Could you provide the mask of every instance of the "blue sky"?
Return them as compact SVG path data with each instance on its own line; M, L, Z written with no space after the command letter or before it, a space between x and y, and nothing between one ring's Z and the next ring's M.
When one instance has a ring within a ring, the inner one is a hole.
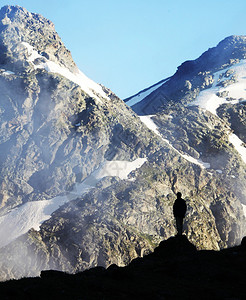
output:
M20 0L10 1L2 1L2 6L7 4L23 6L31 12L39 13L53 22L58 33L67 47L72 53L74 59L80 70L93 80L106 86L123 99L161 80L174 74L177 68L182 62L196 58L209 48L217 45L221 40L230 35L246 35L246 0L209 0L205 1L195 0L82 0Z

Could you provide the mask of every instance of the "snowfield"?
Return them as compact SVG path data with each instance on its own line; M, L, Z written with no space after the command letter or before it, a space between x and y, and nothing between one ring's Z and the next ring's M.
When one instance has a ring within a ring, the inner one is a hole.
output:
M211 88L206 89L201 92L196 99L196 100L191 103L191 105L197 105L206 110L211 112L213 114L217 115L216 111L218 107L224 103L228 103L226 98L230 98L234 99L229 102L230 103L234 104L239 102L246 98L246 60L241 60L240 62L225 69L217 72L213 74L214 81ZM236 82L225 87L217 85L222 82L232 78L232 76L236 76ZM228 93L226 97L221 97L217 96L217 92L226 92ZM228 77L224 76L227 71L231 71L231 75Z
M109 100L108 96L106 95L101 86L90 79L80 71L76 74L73 73L63 66L58 65L58 64L51 61L46 58L38 53L31 45L25 42L20 43L26 48L27 48L29 57L28 56L28 61L31 62L35 69L44 69L48 72L55 73L57 73L65 77L75 83L79 85L82 89L84 91L90 96L94 98L99 102L101 103L102 102L98 95ZM39 58L43 59L37 64L35 64L34 61Z
M93 188L103 177L110 176L116 176L123 180L124 179L128 179L128 175L133 171L142 166L147 160L147 158L139 158L131 162L129 161L106 161L96 170L81 183L77 183L72 191L63 196L58 196L50 200L36 201L26 203L12 210L7 214L1 217L0 218L0 247L3 247L32 228L39 230L40 225L46 220L50 218L52 213L65 203L75 199Z

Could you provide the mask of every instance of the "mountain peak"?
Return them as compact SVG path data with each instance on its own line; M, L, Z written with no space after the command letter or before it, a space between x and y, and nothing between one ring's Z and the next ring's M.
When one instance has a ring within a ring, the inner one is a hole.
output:
M179 66L177 71L175 75L181 76L185 73L186 75L193 74L197 72L214 71L218 70L222 68L226 65L233 63L234 60L240 60L246 58L246 36L233 35L226 38L219 42L217 46L210 48L205 52L201 56L194 60L186 61Z
M0 10L0 19L1 21L0 26L3 25L7 25L17 21L22 22L23 18L25 19L30 18L28 19L34 18L42 23L46 23L53 27L54 29L54 24L49 20L42 16L42 15L34 13L31 13L23 7L16 5L15 6L9 5L4 5Z
M246 41L246 36L244 35L233 35L229 36L225 38L221 41L220 41L218 45L223 44L228 44L243 43L241 42L245 43Z
M26 43L35 49L35 51L51 61L67 68L72 72L79 72L72 58L70 51L65 47L56 31L53 23L39 14L31 13L26 10L26 9L19 6L10 6L8 5L1 8L0 13L0 53L1 59L0 64L6 67L14 64L15 71L23 70L25 68L28 54L21 51L20 47L23 48L22 42ZM28 52L27 48L24 52Z

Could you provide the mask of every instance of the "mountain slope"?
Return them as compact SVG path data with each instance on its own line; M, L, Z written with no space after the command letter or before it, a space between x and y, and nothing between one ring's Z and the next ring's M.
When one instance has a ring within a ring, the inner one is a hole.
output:
M93 82L80 72L73 61L70 52L66 49L50 21L39 15L30 13L21 7L5 6L0 11L0 88L0 164L1 168L0 181L1 186L0 193L1 212L0 223L0 280L25 276L37 276L41 270L50 268L70 272L77 272L93 266L106 266L115 263L121 266L128 264L132 259L152 251L163 238L167 238L175 233L172 207L177 190L182 192L189 206L185 223L185 231L189 239L195 243L199 249L218 249L239 243L245 231L244 226L245 219L242 204L245 190L244 183L245 170L244 163L226 136L227 128L222 120L208 112L203 113L195 107L184 107L182 98L176 107L168 106L154 117L141 118L110 90ZM172 141L173 129L177 136ZM173 82L171 78L163 84ZM172 114L166 112L172 108ZM218 159L221 152L223 157Z
M137 101L136 96L129 97L125 100L137 113L141 115L156 113L158 109L167 104L182 102L184 105L190 103L198 97L199 92L211 87L215 80L222 78L216 78L225 74L225 78L221 81L225 82L220 84L222 88L230 85L236 82L236 78L237 74L232 74L237 72L238 66L242 66L246 57L246 52L245 48L246 40L246 36L230 36L223 40L215 47L210 49L201 55L198 59L184 62L178 69L175 74L167 79L160 81L160 86L156 85L157 88L145 97L140 99L142 101ZM244 92L242 88L240 88L240 92L244 97ZM133 102L133 98L135 98L136 102ZM151 90L152 86L148 89ZM242 72L242 67L240 71Z
M10 7L4 7L1 11L2 18L1 40L7 50L1 53L1 57L7 56L6 61L2 62L2 68L9 71L2 71L1 80L1 149L3 154L1 158L2 174L2 186L7 186L8 195L2 194L2 207L6 209L26 201L43 197L41 193L46 193L45 197L52 197L70 188L78 176L81 181L103 162L104 155L110 159L116 157L131 159L137 158L133 145L128 149L128 145L124 145L114 153L110 141L115 133L128 131L132 132L140 127L136 122L136 117L113 93L110 100L108 95L109 91L103 91L102 87L83 77L72 60L70 53L65 48L58 37L51 22L38 15L32 15L22 8ZM21 199L11 199L11 194L21 194ZM37 46L32 40L39 41L36 51L32 48ZM130 116L131 126L127 124ZM19 29L13 32L13 28ZM53 36L47 40L47 36ZM139 149L139 155L143 155ZM122 113L117 115L118 110ZM13 54L10 49L14 49ZM5 73L10 71L15 73ZM86 169L82 166L86 164Z
M174 75L167 80L163 81L163 84L138 102L135 96L128 98L125 103L133 104L131 108L141 115L151 115L152 121L161 134L175 149L191 156L195 160L199 160L209 164L210 168L214 169L235 181L236 188L232 191L239 194L241 202L245 204L245 164L246 160L245 135L245 92L244 88L246 71L245 50L246 40L245 36L232 36L223 40L215 47L210 49L194 61L188 61L182 64Z

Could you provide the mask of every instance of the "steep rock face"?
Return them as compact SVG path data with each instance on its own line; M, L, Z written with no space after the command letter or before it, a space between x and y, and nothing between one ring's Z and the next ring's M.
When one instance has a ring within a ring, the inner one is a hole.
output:
M83 92L79 87L62 77L37 70L27 78L11 78L2 76L0 80L2 84L1 119L1 144L2 194L2 202L1 206L7 208L38 197L52 197L69 189L76 181L85 179L105 158L112 159L133 159L139 156L144 156L151 141L142 142L138 135L149 135L143 125L141 131L137 132L141 125L136 125L136 117L117 99L110 101L105 100L103 105L99 104ZM116 114L122 109L124 113ZM129 123L129 117L133 122ZM138 150L134 151L138 145Z
M27 66L27 62L25 59L27 56L27 49L22 49L21 42L29 43L32 46L45 58L57 63L61 64L71 71L78 71L77 67L72 59L70 51L66 49L57 33L56 33L54 25L51 21L38 14L32 14L22 7L16 6L4 6L0 11L0 17L1 21L0 25L1 47L1 64L3 65L13 67L12 71L21 71L25 70Z
M219 114L220 118L228 122L230 126L238 137L245 143L246 143L246 102L244 101L239 102L241 103L235 104L233 105L229 103L228 104L224 104L218 108L218 116Z
M199 160L206 164L205 168L211 168L224 175L226 181L230 181L234 187L232 191L239 197L241 202L245 204L245 193L246 189L245 178L246 151L245 146L245 85L246 63L245 59L246 53L246 36L230 36L222 41L215 47L208 50L197 59L183 63L173 76L149 88L132 97L126 99L126 103L130 103L134 111L141 115L153 115L151 118L163 138L167 140L178 151L184 155L188 155L194 160Z
M45 67L37 66L33 60L28 61L26 57L28 48L22 43L32 43L31 47L37 47L32 41L38 39L29 32L40 34L39 47L35 51L45 50L50 51L50 45L56 49L57 34L51 22L38 15L34 15L18 7L4 7L1 11L2 23L6 22L2 30L2 40L7 48L9 59L0 75L1 99L0 107L1 159L1 207L3 212L10 208L27 201L53 197L58 194L70 189L76 181L82 181L106 159L125 159L132 160L140 156L146 156L147 148L153 143L150 136L146 130L138 121L136 116L126 107L124 103L109 91L100 89L103 96L98 97L96 92L94 99L89 95L77 84L58 73L47 72ZM57 61L57 66L66 66L66 70L74 64L70 55L61 42L59 42L64 55L51 57L52 63ZM15 68L21 61L25 69L16 72ZM18 61L14 60L14 55L11 49L17 53ZM149 136L143 143L141 136ZM35 30L27 24L34 24ZM17 47L22 47L24 54L20 51ZM33 51L28 57L37 54ZM20 27L20 31L11 29ZM52 37L47 41L46 36ZM10 74L7 68L11 69Z
M35 228L14 240L0 249L1 280L26 276L37 276L41 270L50 268L71 272L77 272L96 265L107 266L113 263L123 266L133 259L149 252L163 239L175 234L172 207L176 192L181 190L189 206L185 223L185 233L201 249L217 249L239 243L244 233L244 223L245 219L240 201L244 191L243 181L245 169L240 157L229 142L222 121L210 113L204 114L198 109L181 106L182 100L174 106L172 102L162 107L162 111L150 120L157 128L148 129L138 116L121 100L109 90L93 82L78 70L69 52L62 43L51 22L39 15L30 13L19 7L7 6L1 9L0 85L1 89L0 102L0 172L1 229L9 210L15 217L25 204L45 202L37 200L50 200L52 206L57 195L67 198L51 213L44 209L45 219L39 230L34 221ZM188 90L202 80L208 88L214 80L204 74L189 83L185 82ZM129 171L128 163L140 158L144 159L143 163ZM204 168L199 159L210 164L211 168ZM214 159L214 155L224 154L221 159ZM81 184L86 186L86 190L80 191ZM172 88L169 93L180 93ZM235 187L235 182L240 182L239 189ZM184 84L181 77L177 84ZM115 163L108 168L107 162Z

